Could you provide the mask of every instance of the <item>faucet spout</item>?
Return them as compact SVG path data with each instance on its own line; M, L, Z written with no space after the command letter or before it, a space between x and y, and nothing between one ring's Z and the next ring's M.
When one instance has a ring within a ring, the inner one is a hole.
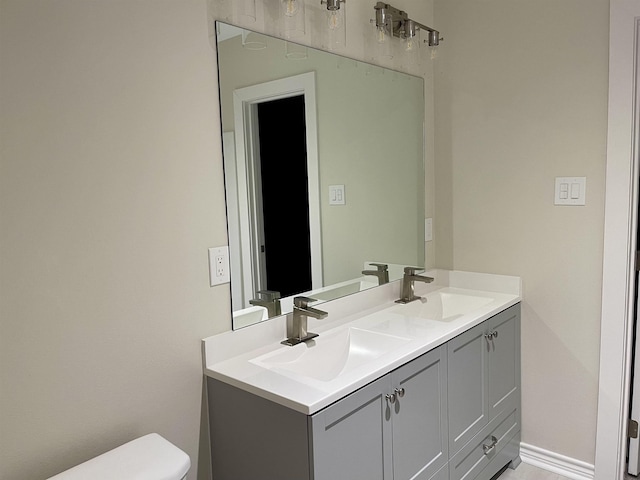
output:
M312 302L317 300L309 297L299 296L294 298L294 307L291 316L287 316L287 338L281 342L283 345L293 346L309 340L319 335L308 331L307 326L307 318L310 317L317 319L323 319L329 316L327 312L309 306L308 303Z
M363 270L361 273L364 275L372 275L377 277L378 281L378 285L382 285L389 282L389 278L388 265L384 264L374 263L370 263L369 265L376 267L376 270Z
M418 281L425 283L429 283L433 282L434 278L417 274L417 270L422 270L418 267L405 267L401 287L401 292L400 299L396 300L396 303L408 303L420 299L421 297L415 295L414 290L414 282Z
M311 317L317 319L323 319L327 317L328 313L324 311L315 308L309 307L305 307L304 309L300 309L304 312L304 316Z
M259 290L257 293L258 297L263 297L261 298L255 298L248 301L252 305L265 307L267 310L269 318L281 315L281 307L280 300L281 296L280 292L276 291L266 290Z

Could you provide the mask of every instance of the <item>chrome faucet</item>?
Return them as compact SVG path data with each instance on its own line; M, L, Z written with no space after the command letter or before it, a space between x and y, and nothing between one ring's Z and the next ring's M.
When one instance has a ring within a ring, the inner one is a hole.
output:
M298 296L293 299L294 306L291 316L287 316L287 339L281 342L283 345L293 346L311 339L317 337L318 335L307 330L307 317L319 319L323 319L327 317L328 313L324 311L308 306L308 303L315 301L316 299L302 296Z
M363 270L361 273L364 275L372 275L378 277L378 285L382 285L389 282L389 278L388 265L385 264L373 263L368 264L376 267L376 270Z
M401 298L395 301L397 303L401 303L405 304L421 298L421 297L415 295L414 290L414 282L417 281L428 283L432 283L435 278L419 275L415 272L418 270L424 270L419 267L404 267L404 274L402 279L401 294Z
M264 297L262 298L257 298L249 300L249 303L252 305L265 307L267 309L269 318L281 315L281 307L280 300L281 296L280 292L276 291L266 290L259 290L256 295Z

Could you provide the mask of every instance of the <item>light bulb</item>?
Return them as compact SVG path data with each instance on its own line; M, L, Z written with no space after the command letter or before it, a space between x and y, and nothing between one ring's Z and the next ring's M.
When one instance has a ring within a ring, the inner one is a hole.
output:
M328 28L331 30L335 30L341 27L342 23L342 21L341 16L339 11L334 10L332 11L328 11Z
M405 49L408 53L409 52L413 51L418 45L418 44L414 37L407 37L405 41Z
M385 43L387 35L384 26L378 26L377 29L377 39L378 43Z
M296 15L299 9L299 0L283 0L284 12L285 15L290 17Z

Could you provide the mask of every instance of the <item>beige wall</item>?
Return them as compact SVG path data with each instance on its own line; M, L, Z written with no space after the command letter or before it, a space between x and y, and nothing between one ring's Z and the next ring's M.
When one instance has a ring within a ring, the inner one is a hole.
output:
M207 247L226 243L214 51L209 46L205 3L201 0L88 1L84 0L2 0L0 14L1 113L0 240L2 247L0 274L0 479L43 479L140 435L155 431L187 452L196 464L200 442L202 389L200 339L230 327L228 287L208 287ZM196 479L195 464L190 479Z
M227 243L214 50L210 48L205 0L0 0L0 246L0 479L29 480L48 477L136 437L155 430L188 453L194 465L189 478L208 479L206 431L202 429L202 377L200 339L231 328L229 287L208 287L207 248ZM372 5L355 1L348 17L349 46L343 53L354 58L367 59L364 36L371 31ZM399 0L398 5L431 22L431 2ZM432 83L430 62L409 68L409 73L426 75L427 85ZM433 125L432 108L427 108L427 124ZM427 198L427 212L433 211L433 198ZM395 60L383 66L402 68Z
M524 280L522 340L523 442L593 464L594 459L599 350L604 178L607 102L608 1L592 0L517 2L502 0L482 1L436 1L434 16L444 36L436 72L436 177L438 262L440 267L518 275ZM558 207L553 204L555 176L587 176L587 205L583 207Z
M228 287L208 288L207 247L226 243L214 51L209 47L204 0L0 0L0 246L0 478L10 480L44 478L144 433L156 431L185 450L196 464L207 465L202 450L200 339L231 328ZM412 16L438 27L446 38L439 50L435 73L430 62L407 70L425 77L427 93L436 76L438 181L427 172L427 181L436 183L438 202L435 225L439 267L522 275L525 289L523 328L523 442L593 463L597 383L605 141L608 3L594 0L541 1L437 2L434 14L431 2L397 0ZM350 3L348 56L368 61L365 39L373 9L365 2ZM587 175L587 207L553 207L554 176ZM433 139L432 94L426 94L428 138ZM434 198L427 198L427 215L434 210ZM196 476L208 478L206 466Z

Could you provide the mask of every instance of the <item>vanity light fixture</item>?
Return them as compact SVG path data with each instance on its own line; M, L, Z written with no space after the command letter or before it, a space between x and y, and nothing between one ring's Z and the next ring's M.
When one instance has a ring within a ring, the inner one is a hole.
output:
M417 22L409 18L407 13L397 8L383 2L379 2L374 6L375 12L375 20L371 21L376 24L377 34L377 41L381 44L387 43L391 37L396 37L401 39L405 45L405 50L410 51L418 47L419 41L419 31L424 29L428 34L428 39L424 41L430 46L438 46L441 39L439 32L432 28Z
M326 29L328 38L327 47L332 50L335 47L344 47L346 44L346 9L344 5L346 0L320 0L321 5L326 5L325 29Z
M305 5L304 0L280 0L280 9L283 26L283 31L285 38L290 38L302 36L305 34Z

